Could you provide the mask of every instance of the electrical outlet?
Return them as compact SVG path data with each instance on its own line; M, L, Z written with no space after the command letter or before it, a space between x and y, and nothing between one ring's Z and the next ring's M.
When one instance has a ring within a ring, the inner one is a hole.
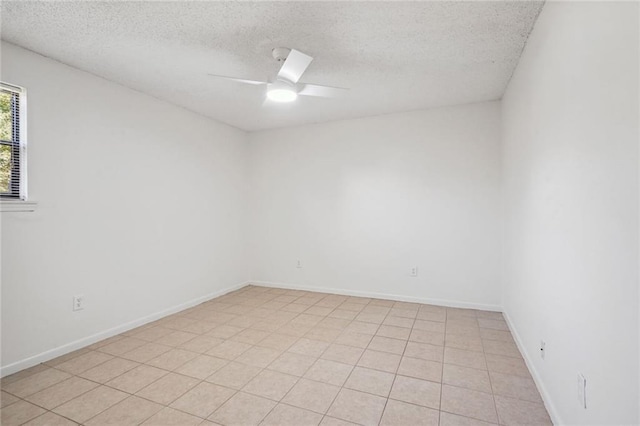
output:
M418 267L416 266L412 267L411 266L410 272L410 276L413 277L417 277L418 275Z
M577 392L578 390L577 397L579 402L581 406L585 409L587 408L586 393L586 383L587 385L586 378L580 373L578 373L577 378Z
M301 260L297 260L296 267L297 268L302 268L302 265Z
M82 295L77 295L73 297L73 311L77 311L85 309L84 308L84 296Z
M541 340L540 343L540 355L543 360L545 359L546 349L546 344L544 340Z

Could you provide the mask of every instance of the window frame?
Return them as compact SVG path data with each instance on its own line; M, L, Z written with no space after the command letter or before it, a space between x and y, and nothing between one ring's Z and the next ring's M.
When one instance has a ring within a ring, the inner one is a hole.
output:
M26 201L28 196L27 189L27 116L27 102L26 89L22 87L0 81L0 91L9 93L18 97L18 114L12 114L13 125L12 126L12 132L15 132L17 123L17 145L13 135L11 141L0 140L0 145L10 146L12 150L12 162L17 152L19 172L18 176L11 175L9 185L12 190L7 193L0 193L0 201ZM17 185L14 180L18 179ZM17 191L13 190L17 186Z

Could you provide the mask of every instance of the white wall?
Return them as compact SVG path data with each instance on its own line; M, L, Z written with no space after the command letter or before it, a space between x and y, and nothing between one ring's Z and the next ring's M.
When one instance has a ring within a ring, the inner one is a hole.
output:
M603 2L548 2L543 9L503 100L504 153L507 217L506 268L504 298L505 310L546 397L556 421L563 424L638 424L639 393L638 310L638 70L638 4ZM577 399L577 372L587 377L587 409L582 409ZM546 340L546 357L544 361L538 356L540 339Z
M389 295L409 300L431 301L496 308L500 305L501 225L500 182L500 104L492 102L313 125L250 134L251 166L252 280L331 291L336 289L350 293ZM409 277L410 267L419 267L418 278ZM297 259L301 260L303 268L296 268Z
M29 192L39 204L35 213L2 213L2 364L4 368L27 358L184 303L244 283L249 275L244 256L245 249L247 140L243 132L3 42L2 47L2 80L28 88ZM87 309L72 313L72 295L84 294ZM24 364L3 369L3 373L28 365Z

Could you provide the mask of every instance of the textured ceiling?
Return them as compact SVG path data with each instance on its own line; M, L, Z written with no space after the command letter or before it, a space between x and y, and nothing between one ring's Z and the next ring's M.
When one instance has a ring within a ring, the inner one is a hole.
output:
M16 2L2 1L2 39L76 67L246 130L256 130L497 99L501 97L543 3L526 1L470 2L210 2L183 1L171 2L107 2L85 1L57 2ZM293 104L264 104L264 88L215 79L205 74L212 73L255 79L272 79L279 66L271 57L271 49L278 46L292 47L315 57L300 82L347 87L351 90L339 99L301 97Z

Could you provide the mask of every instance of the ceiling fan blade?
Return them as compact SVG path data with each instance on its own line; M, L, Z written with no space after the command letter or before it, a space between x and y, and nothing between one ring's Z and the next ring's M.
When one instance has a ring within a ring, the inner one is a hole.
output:
M338 97L346 93L350 89L310 84L304 84L297 94L305 96L328 97Z
M278 78L283 78L293 83L297 83L300 78L314 58L292 48L278 73Z
M268 84L267 82L251 80L236 78L227 76L212 74L208 74L208 75L213 77L225 79L237 82L254 85L261 85Z

